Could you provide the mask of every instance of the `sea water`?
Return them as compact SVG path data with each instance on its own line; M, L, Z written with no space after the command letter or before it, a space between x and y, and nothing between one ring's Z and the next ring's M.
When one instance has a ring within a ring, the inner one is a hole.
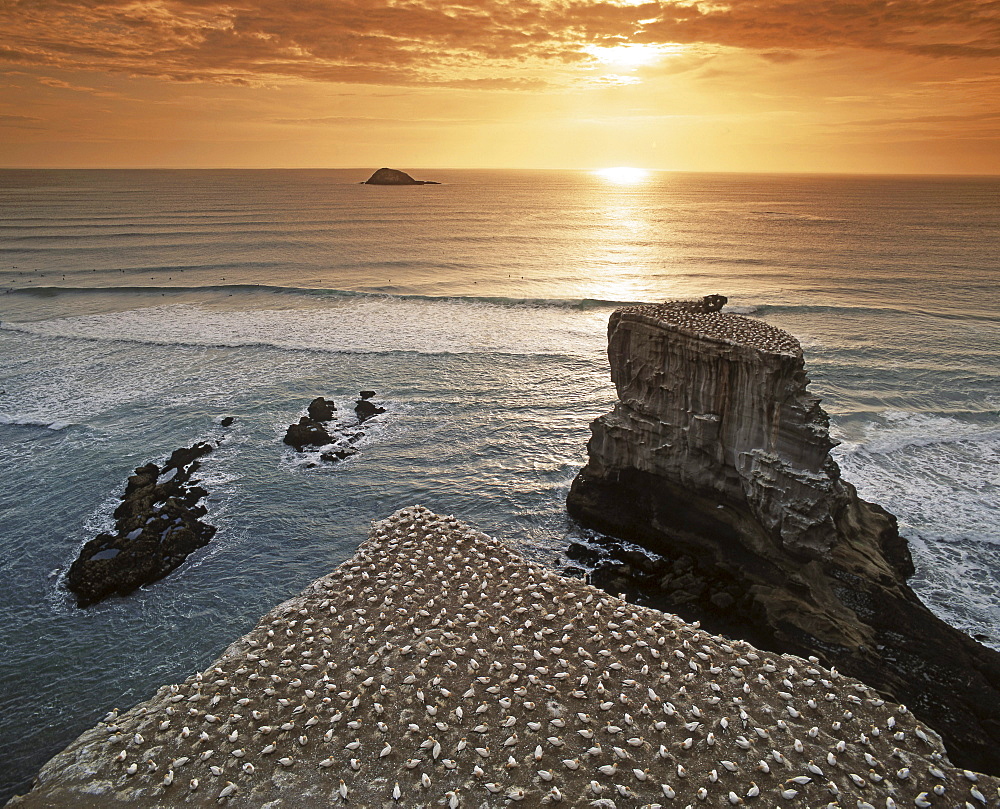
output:
M0 584L5 614L0 664L0 801L24 787L41 764L112 707L125 708L210 662L264 613L352 554L373 521L414 502L465 519L547 565L565 566L565 547L580 535L563 510L569 484L586 459L588 424L615 401L605 354L607 316L620 303L726 294L732 311L764 319L800 337L815 390L831 415L838 463L862 495L896 513L918 566L912 584L937 615L1000 649L1000 301L997 294L1000 181L994 179L652 174L640 183L619 185L587 172L423 172L443 185L395 188L359 185L371 171L2 171L0 179ZM129 596L79 610L64 588L64 574L85 541L111 525L113 509L133 468L205 439L219 445L200 470L215 538L168 577ZM368 423L357 455L331 466L282 445L283 432L317 395L333 398L346 422L361 389L372 389L387 412Z

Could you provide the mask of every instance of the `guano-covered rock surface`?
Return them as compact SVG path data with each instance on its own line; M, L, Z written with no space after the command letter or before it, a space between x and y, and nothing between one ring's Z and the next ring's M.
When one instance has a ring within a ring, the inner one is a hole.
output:
M617 310L610 318L608 356L619 399L612 411L593 422L588 463L575 480L568 499L569 512L583 524L635 542L678 563L678 575L663 577L659 586L668 607L679 596L685 613L781 652L816 655L907 705L942 734L956 762L1000 774L1000 655L944 623L927 610L906 583L913 570L907 546L889 512L858 497L829 454L828 417L809 390L801 347L792 336L759 320L721 311L722 295L703 300L632 306Z
M901 706L885 701L872 689L810 659L762 653L745 642L725 640L668 614L622 602L578 580L558 577L454 518L411 506L376 524L353 558L268 614L207 668L125 712L114 711L44 766L31 793L10 803L18 807L104 807L125 806L356 807L657 806L864 807L994 805L998 779L952 768L937 735Z

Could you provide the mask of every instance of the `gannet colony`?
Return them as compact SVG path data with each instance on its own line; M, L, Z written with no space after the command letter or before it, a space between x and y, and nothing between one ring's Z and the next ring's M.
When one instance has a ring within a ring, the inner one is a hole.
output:
M377 524L352 558L273 611L205 670L124 712L113 711L42 768L32 793L11 802L16 807L210 806L269 807L486 807L554 805L608 807L672 806L849 807L977 807L998 805L998 779L952 767L938 735L902 706L811 658L764 653L745 643L714 636L673 616L627 603L583 582L553 574L461 521L412 506Z
M736 343L771 353L801 353L801 346L798 340L787 332L760 320L744 317L737 314L718 311L728 301L725 296L713 295L697 301L680 300L654 304L637 304L620 308L615 312L625 315L639 315L653 320L660 325L674 329L684 334L704 339Z

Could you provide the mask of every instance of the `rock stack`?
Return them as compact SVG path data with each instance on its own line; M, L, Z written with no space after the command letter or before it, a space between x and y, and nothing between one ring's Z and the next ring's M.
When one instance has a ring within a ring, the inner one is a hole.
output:
M586 526L637 542L670 562L664 587L687 581L686 615L711 617L728 631L743 626L747 636L775 651L816 655L907 705L942 734L956 762L1000 774L1000 655L935 618L905 583L914 570L905 540L899 536L894 518L879 506L860 500L831 457L827 416L809 390L801 347L791 335L759 321L719 311L721 295L706 300L626 307L611 314L608 356L619 399L612 412L593 422L588 462L574 482L567 502L570 513Z
M205 669L127 711L114 711L44 766L31 793L8 804L19 808L234 806L300 809L337 806L489 807L558 805L632 808L641 806L884 807L995 805L1000 780L952 767L938 736L908 710L812 658L766 654L741 641L725 640L667 614L626 603L575 579L556 576L455 518L411 506L376 524L353 558L274 610Z

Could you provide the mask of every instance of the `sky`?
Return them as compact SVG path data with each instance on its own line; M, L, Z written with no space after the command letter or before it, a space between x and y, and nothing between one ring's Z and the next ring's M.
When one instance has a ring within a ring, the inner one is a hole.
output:
M0 167L205 167L590 168L634 166L657 170L911 174L1000 174L1000 0L695 0L647 2L588 0L153 0L4 0L0 5Z

